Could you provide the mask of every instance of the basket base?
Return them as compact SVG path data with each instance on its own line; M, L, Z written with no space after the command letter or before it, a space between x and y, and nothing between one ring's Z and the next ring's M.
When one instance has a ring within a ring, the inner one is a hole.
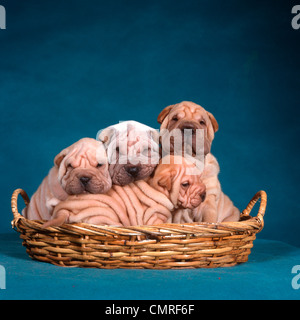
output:
M85 245L86 250L82 250L83 246L78 244L80 241L88 239L73 239L73 241L57 240L60 244L68 242L68 247L62 248L58 246L45 245L45 239L39 239L35 236L31 238L25 235L21 235L27 253L32 259L53 264L57 266L66 267L98 268L103 269L115 269L119 268L126 269L182 269L209 268L230 267L247 262L253 246L253 242L255 235L248 238L247 242L243 241L239 241L239 245L233 246L232 240L227 240L222 239L222 248L219 240L213 245L212 240L209 247L209 241L198 244L198 248L190 248L186 245L181 248L183 252L176 251L170 251L171 247L165 246L165 250L161 250L152 252L146 252L144 248L138 248L123 246L122 248L118 247L113 249L111 244L106 241L94 245L99 251L91 253L90 246ZM111 247L111 252L101 251L100 247ZM76 252L75 249L74 242L77 242ZM198 249L202 245L202 250ZM131 254L127 254L130 249ZM231 246L229 246L229 241L231 242Z

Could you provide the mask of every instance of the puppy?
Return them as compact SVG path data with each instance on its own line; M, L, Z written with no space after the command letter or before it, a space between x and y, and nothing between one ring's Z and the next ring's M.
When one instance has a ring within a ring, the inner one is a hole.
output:
M59 226L65 223L86 223L98 225L106 225L123 227L142 225L150 225L173 221L171 212L174 207L170 200L163 194L157 191L143 180L139 180L124 186L113 185L107 194L102 194L98 195L92 194L70 195L66 200L61 202L55 207L52 219L43 225L43 227L55 226Z
M201 204L189 210L179 210L174 213L172 223L187 223L198 222L219 223L229 221L238 221L240 216L240 211L234 205L227 195L222 192L220 183L218 178L219 170L219 166L215 157L210 152L205 158L204 169L201 174L201 178L206 188L206 197Z
M211 145L214 138L214 134L218 129L218 124L214 116L199 105L188 101L184 101L175 105L171 105L163 109L158 116L157 121L161 124L160 129L162 149L165 153L162 155L169 154L176 154L181 155L184 150L191 156L200 155L205 155L209 153L211 149ZM186 137L190 133L190 150L186 144L188 139L184 139L184 132Z
M152 187L166 195L170 199L174 206L176 212L173 214L178 214L179 210L184 209L189 209L191 210L199 206L204 200L206 196L206 188L201 178L201 173L196 164L181 156L176 156L170 155L163 158L156 169L153 177L149 179L149 183Z
M87 138L83 138L67 148L61 151L54 159L54 165L46 176L37 190L32 197L29 205L24 209L23 213L26 218L33 220L50 220L55 206L61 201L65 200L70 195L88 193L105 193L110 189L112 184L108 169L107 159L105 149L102 143L93 139Z
M45 224L44 227L53 226L58 226L64 223L83 222L92 224L120 226L152 225L172 222L174 210L176 211L187 208L192 209L201 204L205 197L205 186L201 181L196 168L194 164L189 162L181 157L179 160L183 160L183 164L175 164L173 155L168 161L172 164L160 163L157 167L153 176L145 180L138 180L124 186L115 185L104 195L85 194L69 196L66 200L59 203L55 208L53 215L53 219Z
M98 135L98 139L103 142L107 150L109 165L109 170L113 184L124 186L134 181L144 179L151 175L151 174L159 162L159 134L155 129L134 121L127 121L111 126L105 129Z

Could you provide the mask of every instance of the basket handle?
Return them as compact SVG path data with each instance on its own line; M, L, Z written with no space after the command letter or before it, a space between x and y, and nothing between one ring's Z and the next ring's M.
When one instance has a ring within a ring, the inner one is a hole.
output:
M263 224L263 218L265 213L267 202L267 195L265 191L261 190L262 191L257 192L251 200L247 206L246 209L244 209L241 216L249 216L254 206L259 199L261 200L260 205L257 216L257 217Z
M20 193L24 201L26 206L28 205L30 201L28 196L26 192L22 189L19 188L14 191L11 198L11 207L14 218L14 221L19 220L17 219L24 217L18 212L17 201Z

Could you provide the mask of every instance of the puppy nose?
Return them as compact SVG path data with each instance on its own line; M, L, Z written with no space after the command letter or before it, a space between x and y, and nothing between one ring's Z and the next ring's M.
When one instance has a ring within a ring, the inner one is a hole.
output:
M140 170L140 168L138 167L127 167L126 170L131 176L136 177L138 173Z
M86 186L86 184L90 181L90 177L88 177L82 176L84 177L80 177L80 180L83 185Z

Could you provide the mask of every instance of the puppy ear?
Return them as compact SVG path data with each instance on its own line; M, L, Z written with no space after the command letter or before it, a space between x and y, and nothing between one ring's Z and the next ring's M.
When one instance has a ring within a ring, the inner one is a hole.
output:
M214 131L215 132L217 132L219 128L218 122L216 120L212 113L208 112L207 113L211 121Z
M54 163L56 167L59 167L64 157L68 154L69 150L68 148L67 148L63 150L57 155L56 156L54 159Z
M114 133L115 133L115 129L111 127L108 127L108 128L101 130L97 133L97 135L96 139L99 141L101 141L106 147L109 144L112 138Z
M171 191L172 187L172 183L173 179L176 174L177 173L173 170L169 171L168 169L168 171L161 175L160 179L158 179L157 184L161 187L165 189L169 192Z
M164 188L168 191L170 191L172 187L171 176L168 174L167 174L157 181L157 183L160 187Z
M169 106L168 106L162 110L158 116L157 120L159 124L160 123L161 124L166 117L174 106L175 105L171 105Z

